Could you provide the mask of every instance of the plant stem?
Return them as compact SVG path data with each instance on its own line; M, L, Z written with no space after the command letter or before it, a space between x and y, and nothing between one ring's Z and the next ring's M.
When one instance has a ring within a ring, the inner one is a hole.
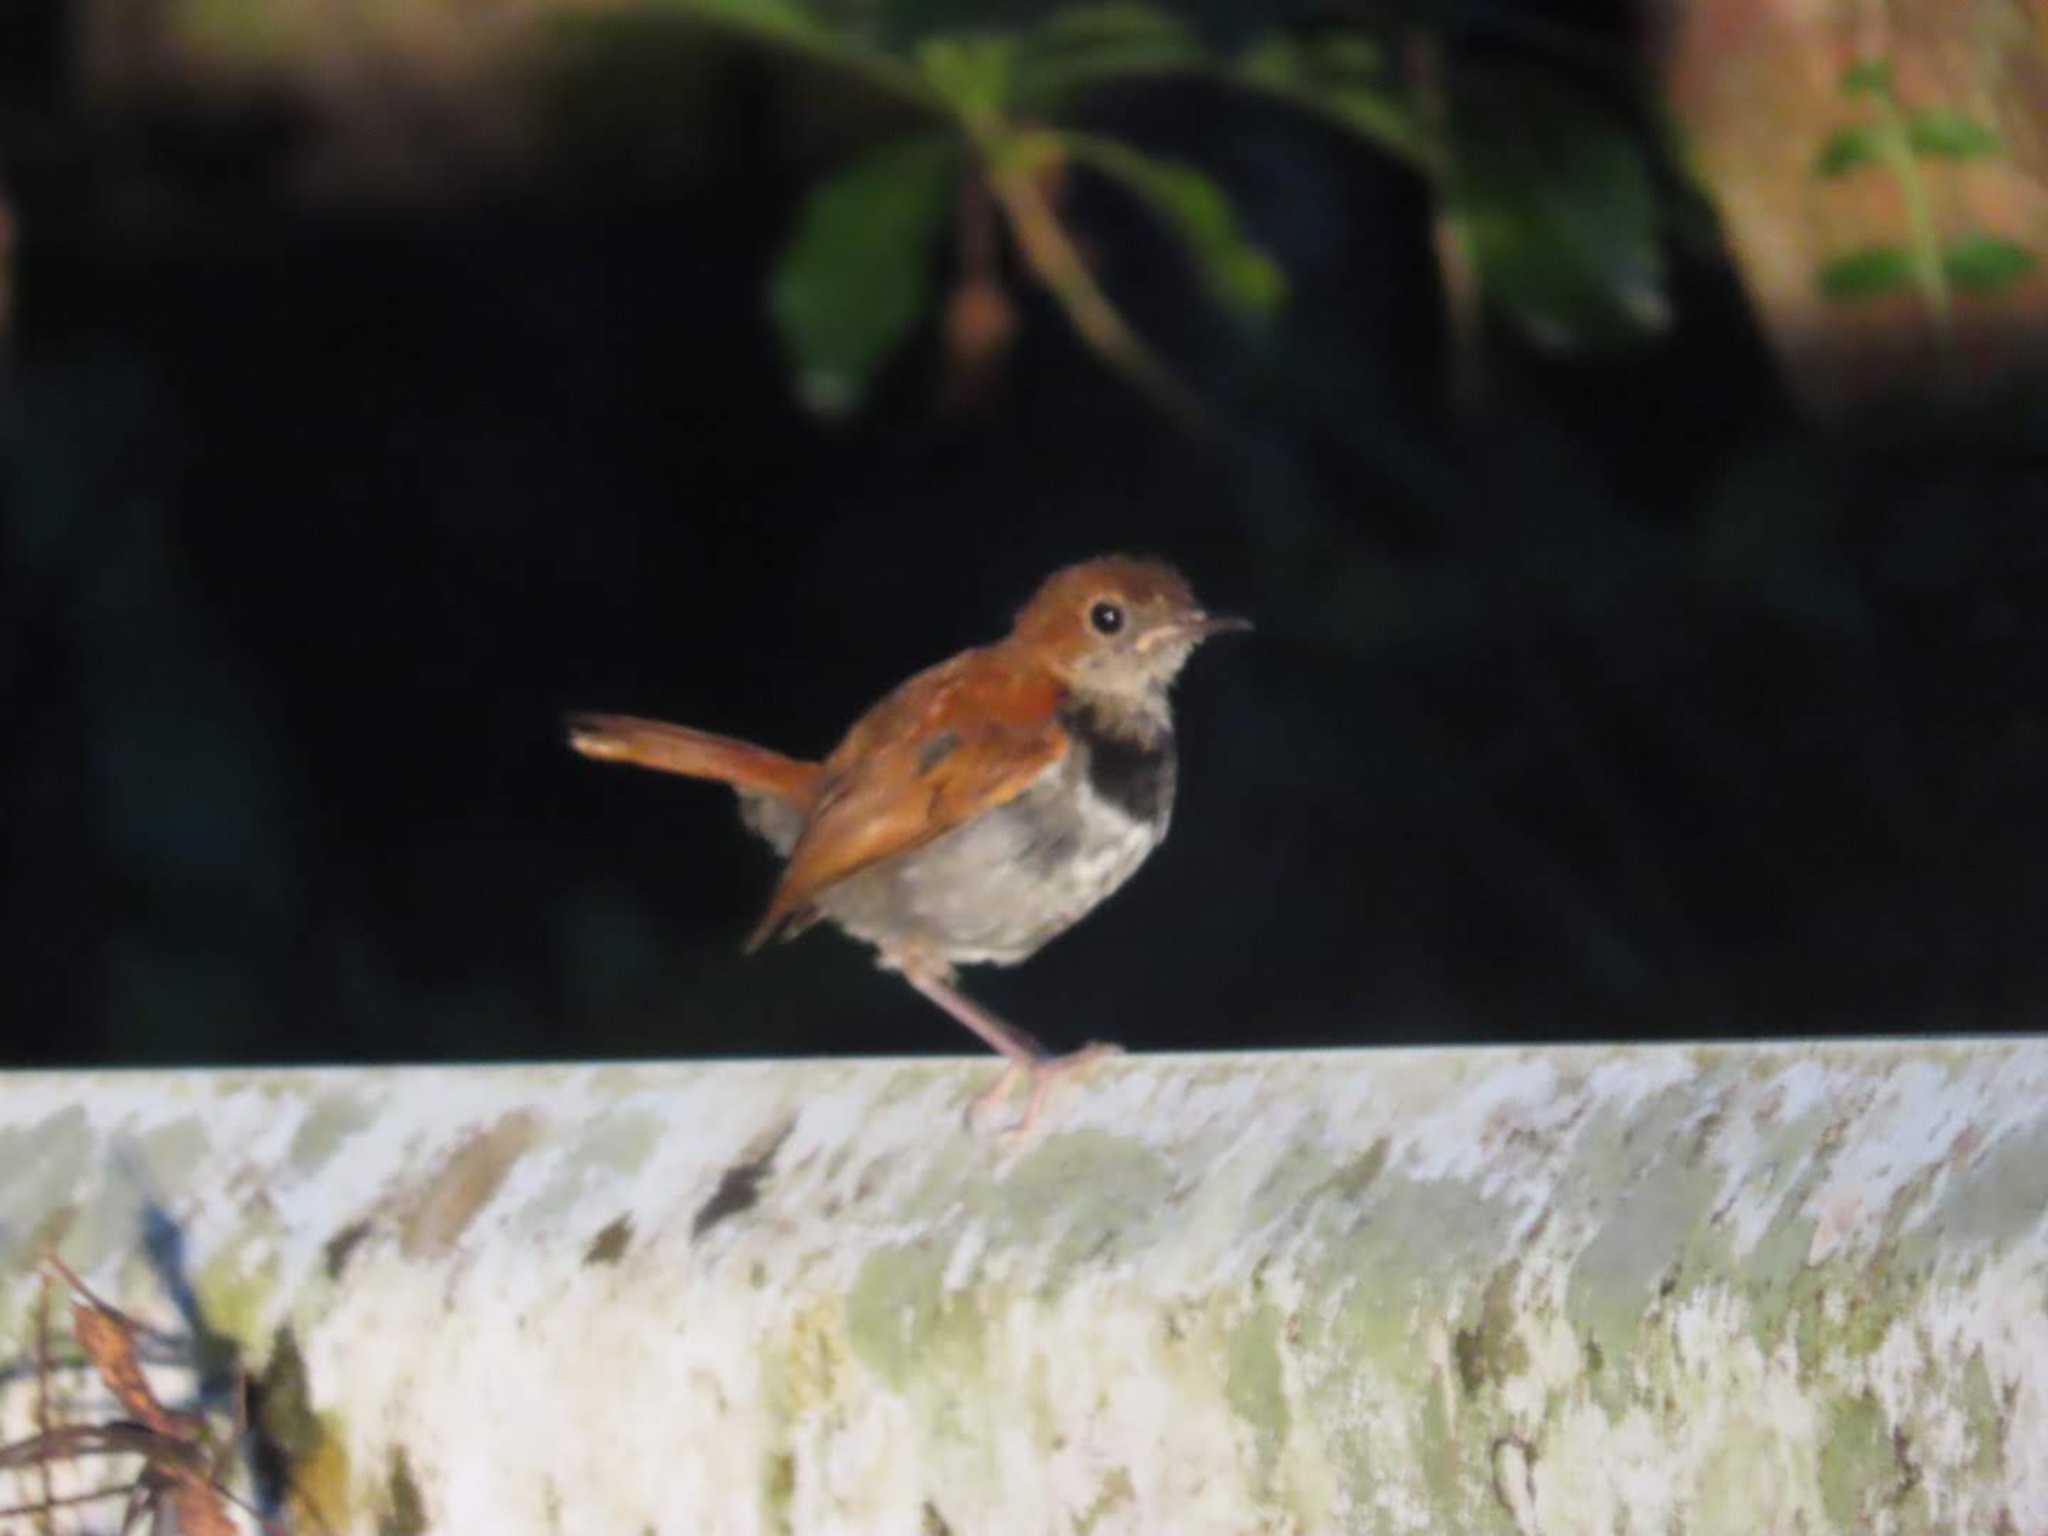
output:
M1034 157L1017 140L988 142L980 132L989 187L1002 208L1023 259L1059 305L1083 340L1166 412L1191 428L1207 427L1207 413L1198 397L1139 336L1103 291L1036 182Z
M1908 132L1906 122L1892 91L1888 88L1874 92L1878 103L1881 154L1900 191L1908 229L1908 248L1914 283L1932 321L1939 365L1945 378L1953 378L1957 363L1951 314L1952 298L1926 186Z
M1461 409L1472 410L1484 399L1487 384L1482 329L1483 317L1480 273L1450 185L1451 144L1450 111L1441 44L1436 35L1419 28L1410 31L1404 52L1408 82L1421 132L1419 141L1434 147L1424 170L1430 188L1432 244L1442 287L1451 357L1449 388L1453 403Z

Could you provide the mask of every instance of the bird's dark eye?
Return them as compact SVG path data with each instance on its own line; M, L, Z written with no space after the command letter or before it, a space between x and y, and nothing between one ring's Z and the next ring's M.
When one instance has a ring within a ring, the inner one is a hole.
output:
M1102 600L1095 603L1089 612L1090 623L1097 632L1104 635L1117 634L1125 624L1125 612L1120 604L1107 600Z

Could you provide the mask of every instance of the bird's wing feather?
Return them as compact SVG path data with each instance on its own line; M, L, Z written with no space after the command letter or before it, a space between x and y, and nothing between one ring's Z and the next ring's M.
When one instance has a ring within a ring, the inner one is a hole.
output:
M757 946L800 917L823 891L878 862L911 851L970 819L1015 799L1067 753L1069 742L1058 720L1059 684L1044 672L1011 665L999 651L970 652L915 676L867 712L825 763L818 796L749 948Z

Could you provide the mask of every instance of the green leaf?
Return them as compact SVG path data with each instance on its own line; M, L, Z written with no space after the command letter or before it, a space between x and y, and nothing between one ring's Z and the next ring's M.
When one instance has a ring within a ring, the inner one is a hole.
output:
M898 347L927 304L930 286L930 246L952 203L961 166L961 145L953 135L928 135L891 143L868 153L809 193L793 237L780 255L770 283L770 310L797 370L799 392L809 406L822 414L845 413L859 405L876 371Z
M1842 89L1847 94L1891 95L1893 87L1892 65L1888 59L1879 58L1865 61L1852 66L1845 72L1842 81Z
M1666 328L1670 319L1657 199L1645 154L1629 126L1578 91L1526 67L1495 65L1461 69L1453 79L1453 159L1448 188L1449 213L1479 273L1481 290L1534 344L1553 350L1625 343Z
M1201 40L1172 14L1132 0L1110 0L1106 3L1062 10L1024 37L1017 63L1013 99L1039 111L1050 111L1077 94L1113 79L1197 70L1208 66L1211 58Z
M2032 251L2014 242L1990 235L1973 235L1954 242L1943 251L1942 262L1946 274L1957 289L1980 297L1995 294L2016 284L2030 274L2038 262Z
M1999 153L2002 146L1994 133L1964 113L1948 109L1933 109L1910 117L1906 124L1907 141L1915 152L1924 155L1954 158L1971 158Z
M1817 287L1824 297L1840 301L1852 301L1896 291L1910 285L1913 273L1911 256L1905 248L1893 245L1864 247L1825 263L1817 273Z
M668 4L648 7L700 13L717 18L733 26L751 31L821 37L828 31L807 8L796 0L669 0Z
M1877 132L1866 126L1842 128L1830 136L1816 157L1813 169L1816 176L1830 179L1842 176L1852 169L1875 161L1879 155Z
M1238 59L1237 76L1246 87L1277 97L1336 124L1426 172L1437 169L1438 153L1431 135L1422 130L1411 102L1387 65L1382 49L1369 38L1352 32L1327 32L1306 38L1275 32L1256 44Z
M983 121L1000 116L1009 105L1018 39L1009 34L973 33L929 37L917 45L916 57L922 77L936 93L965 118Z
M1058 140L1076 162L1089 166L1128 188L1181 239L1213 299L1241 319L1257 321L1271 314L1285 298L1285 273L1269 255L1244 235L1229 197L1213 178L1191 166L1150 156L1118 140L1087 134L1062 133Z

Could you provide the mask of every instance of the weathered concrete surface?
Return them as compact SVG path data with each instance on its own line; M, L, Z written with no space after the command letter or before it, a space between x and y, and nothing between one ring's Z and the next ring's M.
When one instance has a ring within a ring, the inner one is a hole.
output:
M71 1262L145 1318L177 1327L170 1280L189 1279L204 1326L239 1342L304 1487L337 1530L522 1533L1587 1531L1667 1534L2048 1530L2048 1042L1392 1052L1119 1060L1055 1100L1047 1129L1019 1148L964 1133L958 1109L993 1068L959 1061L0 1078L0 1346L25 1358L37 1246L54 1233ZM8 1434L22 1433L24 1375L12 1375Z

